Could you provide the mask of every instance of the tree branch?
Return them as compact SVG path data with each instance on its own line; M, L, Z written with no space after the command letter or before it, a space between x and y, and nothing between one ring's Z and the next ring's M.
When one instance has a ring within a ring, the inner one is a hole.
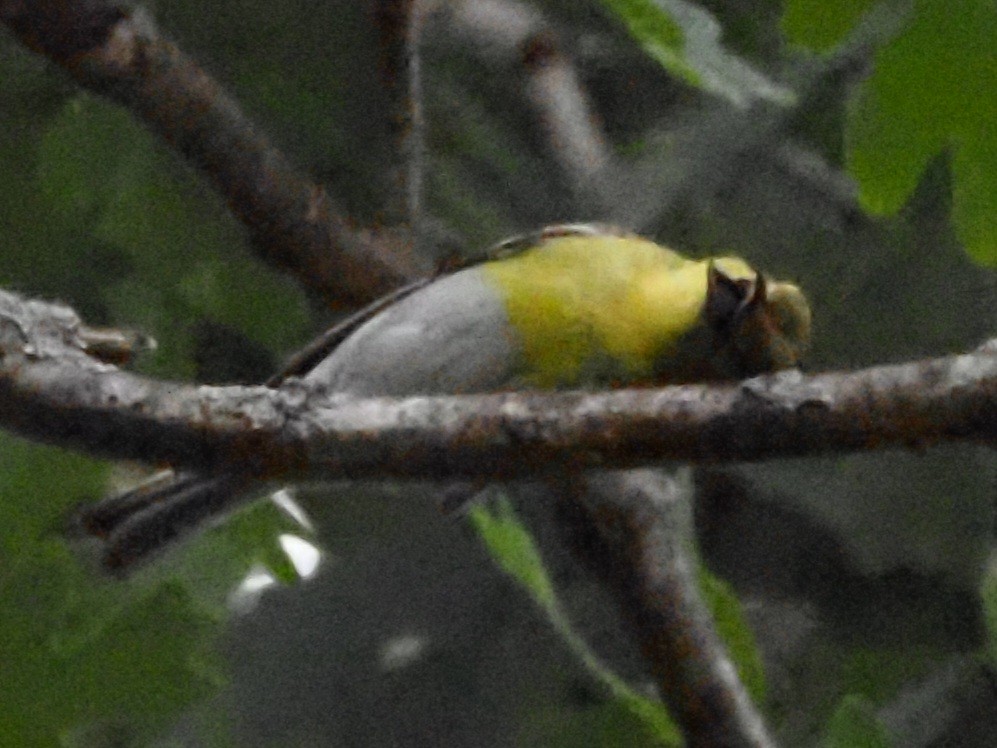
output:
M421 234L419 228L423 221L423 172L425 168L425 116L422 98L420 40L424 14L421 0L379 0L375 13L380 39L379 71L382 84L387 90L390 103L390 116L389 125L395 142L394 159L390 174L393 191L389 197L387 214L397 220L410 226L417 244Z
M266 262L294 274L301 282L335 304L356 304L368 301L425 272L427 268L412 251L406 232L358 230L341 212L323 188L307 179L248 121L235 100L172 42L162 37L144 15L101 0L0 0L0 19L27 46L64 68L79 84L126 107L193 164L224 197L233 213L248 227L257 250Z
M699 593L690 502L692 486L653 470L635 470L620 472L599 471L570 479L571 508L583 513L583 529L597 533L589 542L577 544L576 553L591 556L583 560L600 574L620 604L621 613L632 626L663 697L690 746L723 746L733 748L758 748L775 745L759 713L745 689L715 627L709 609Z
M723 387L700 386L607 393L515 393L491 396L360 400L328 394L293 379L281 388L201 387L144 379L96 360L85 327L69 308L0 293L0 423L29 437L95 453L213 471L228 468L272 477L520 477L563 467L632 467L672 459L709 461L826 453L962 439L997 444L997 340L972 354L854 372L805 377L789 374ZM377 296L421 272L407 242L387 232L358 234L321 188L302 177L252 125L222 88L138 15L100 0L0 0L0 18L30 47L50 57L84 86L127 106L206 174L248 228L263 256L329 299L357 303ZM628 484L624 494L644 494L643 503L589 518L600 534L622 526L628 531L616 538L613 588L637 629L667 699L692 744L766 745L770 742L718 642L696 593L688 556L659 523L652 491ZM569 65L547 36L537 32L520 45L536 106L562 168L576 186L601 174L609 158ZM409 215L418 211L418 182L409 182Z
M465 396L358 399L293 378L279 388L195 386L147 379L90 358L80 337L80 319L68 308L0 292L0 424L27 437L106 456L157 462L206 471L234 468L262 476L437 479L454 477L512 479L564 469L641 467L667 460L696 461L758 460L895 447L920 447L943 440L997 444L997 340L969 354L809 377L792 371L721 386L696 385L603 392L526 392Z
M434 9L432 21L467 36L466 46L480 57L499 62L521 78L521 90L543 137L543 142L582 211L607 216L620 216L621 199L611 177L614 164L613 155L571 56L564 51L557 34L536 8L513 0L461 0L442 4Z

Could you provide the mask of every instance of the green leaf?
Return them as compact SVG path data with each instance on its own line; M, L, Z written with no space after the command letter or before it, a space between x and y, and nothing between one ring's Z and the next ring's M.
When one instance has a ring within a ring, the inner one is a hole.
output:
M490 506L479 505L472 508L469 514L471 521L491 554L500 567L523 585L545 613L561 637L596 680L605 686L616 704L639 723L653 745L678 746L680 739L678 731L661 702L641 696L601 662L574 630L560 606L553 587L533 538L516 516L509 501L504 498Z
M997 58L992 49L997 35L997 6L990 0L917 0L908 27L877 53L873 75L865 82L851 108L846 129L846 164L859 185L859 198L865 208L877 214L893 214L905 204L919 182L927 163L943 151L950 153L953 182L953 218L960 241L977 263L997 266L997 131L993 124L997 119ZM793 38L824 49L837 40L864 8L858 2L833 3L817 13L809 0L795 0L789 7L783 23Z
M829 50L842 41L858 20L880 1L878 0L837 0L830 2L819 0L787 0L781 26L788 39L796 44L823 51Z
M738 106L746 107L758 99L785 105L793 103L795 97L789 89L772 81L745 61L725 50L721 43L722 28L713 15L703 8L685 0L602 0L626 24L630 32L648 54L674 75L713 94L721 96Z
M765 698L765 677L762 659L753 634L742 613L740 602L728 584L700 566L698 577L701 592L712 612L717 630L724 642L737 669L739 677L756 703L763 703Z
M0 539L0 553L14 556L29 552L30 545L61 529L63 515L84 496L93 496L103 491L108 472L107 464L79 454L53 448L42 447L15 437L5 432L0 432L0 526L4 529Z
M644 724L652 726L651 733L666 744L678 740L677 729L660 703L637 694L602 663L574 631L559 605L556 594L532 537L516 516L510 502L505 498L490 505L480 505L472 508L470 518L489 551L500 567L520 582L545 612L562 637L583 663L610 691L617 702ZM697 577L702 593L713 614L717 628L738 670L739 676L756 702L763 702L765 695L765 680L761 656L752 633L743 616L738 599L726 583L701 568Z
M953 188L953 218L960 241L977 263L997 267L997 128L990 119L991 125L970 137L960 136L952 160ZM997 116L997 106L989 116Z
M630 748L658 748L663 745L681 745L681 740L676 733L674 741L665 744L661 738L645 728L642 722L635 722L633 711L624 701L615 699L578 709L565 710L562 705L546 705L541 702L522 718L515 745L530 746L543 746L547 748L577 748L581 746L626 746Z
M122 265L95 289L115 318L143 328L160 342L158 357L150 368L158 374L186 375L190 373L189 326L203 317L236 328L253 341L281 353L306 334L309 319L304 295L288 280L277 276L248 253L242 232L218 196L199 183L180 162L122 110L83 94L70 100L44 133L39 150L38 184L49 205L49 219L82 235L81 239L118 252Z
M474 506L468 516L489 551L500 567L523 585L537 602L547 611L557 605L553 587L532 537L516 516L509 501L504 499L495 503L494 507Z
M875 711L871 703L860 697L851 695L844 698L828 722L822 744L828 748L892 748L888 732L875 716Z
M121 584L104 578L72 556L62 535L66 514L84 497L102 493L108 470L105 464L57 449L37 446L0 432L0 524L4 529L0 551L0 657L4 669L0 684L0 746L43 746L79 742L103 723L108 731L148 738L172 720L179 710L214 690L220 682L220 671L209 652L217 634L217 619L178 585Z
M263 565L284 581L297 578L277 539L283 522L266 502L238 515L228 524L120 583L103 578L83 543L75 557L61 534L71 507L83 500L93 500L107 492L109 465L0 434L0 595L5 602L0 608L0 746L94 745L106 738L144 744L186 708L218 690L223 672L211 653L226 614L229 594L253 563ZM12 250L3 254L2 273L16 284L60 295L100 321L137 327L155 337L161 346L153 361L139 361L144 369L171 376L193 374L190 325L203 317L234 327L261 345L283 351L304 335L309 320L303 294L248 255L241 228L228 215L220 199L197 182L189 170L126 113L102 101L79 95L58 104L32 127L33 139L0 148L31 166L12 170L24 199L17 204L0 201L0 218L11 233Z
M897 694L904 685L926 676L932 666L940 661L942 654L936 646L920 646L886 647L876 648L865 646L856 647L844 656L840 656L841 676L844 692L867 699L874 704L885 704Z
M126 736L141 745L170 723L185 708L216 692L223 681L223 670L213 650L225 618L230 591L254 563L268 567L281 582L298 578L278 542L278 529L293 524L269 502L249 508L187 548L136 574L126 582L105 578L88 560L88 548L81 545L75 557L63 536L67 514L79 501L104 494L109 466L74 453L35 445L0 432L0 588L0 664L0 746L93 745L104 735Z

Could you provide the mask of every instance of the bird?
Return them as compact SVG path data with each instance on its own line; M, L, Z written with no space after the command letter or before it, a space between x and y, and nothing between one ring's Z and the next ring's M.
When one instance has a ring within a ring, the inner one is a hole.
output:
M768 278L736 255L693 259L632 232L605 224L558 224L500 242L473 258L444 263L435 275L407 285L345 319L296 355L267 383L278 388L289 377L299 377L306 383L361 397L480 393L526 389L598 389L737 380L799 365L811 337L811 309L805 294L795 283ZM209 475L164 470L147 483L79 509L76 526L103 543L102 565L120 574L265 492L250 475L232 471Z

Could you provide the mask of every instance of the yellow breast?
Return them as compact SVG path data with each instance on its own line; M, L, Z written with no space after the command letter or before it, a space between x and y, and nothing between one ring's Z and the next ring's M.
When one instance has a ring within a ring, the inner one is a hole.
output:
M568 235L547 239L538 247L480 266L483 273L504 300L513 332L520 337L526 368L523 379L537 387L571 386L609 378L625 382L649 376L656 361L699 323L707 289L707 262L690 260L669 249L637 236ZM724 271L740 276L752 272L742 260L724 260Z

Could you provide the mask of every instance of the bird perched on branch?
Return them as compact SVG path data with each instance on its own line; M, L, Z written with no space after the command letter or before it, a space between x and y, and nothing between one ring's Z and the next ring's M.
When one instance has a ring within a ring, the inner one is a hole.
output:
M795 284L770 280L736 256L692 260L654 242L609 226L561 225L502 242L480 258L404 288L360 311L317 340L269 383L275 386L289 376L355 395L461 394L525 388L588 389L740 379L797 365L810 337L811 313L806 297ZM104 563L110 570L124 570L180 537L261 493L250 476L234 472L216 475L172 474L82 509L79 523L85 532L105 540Z

